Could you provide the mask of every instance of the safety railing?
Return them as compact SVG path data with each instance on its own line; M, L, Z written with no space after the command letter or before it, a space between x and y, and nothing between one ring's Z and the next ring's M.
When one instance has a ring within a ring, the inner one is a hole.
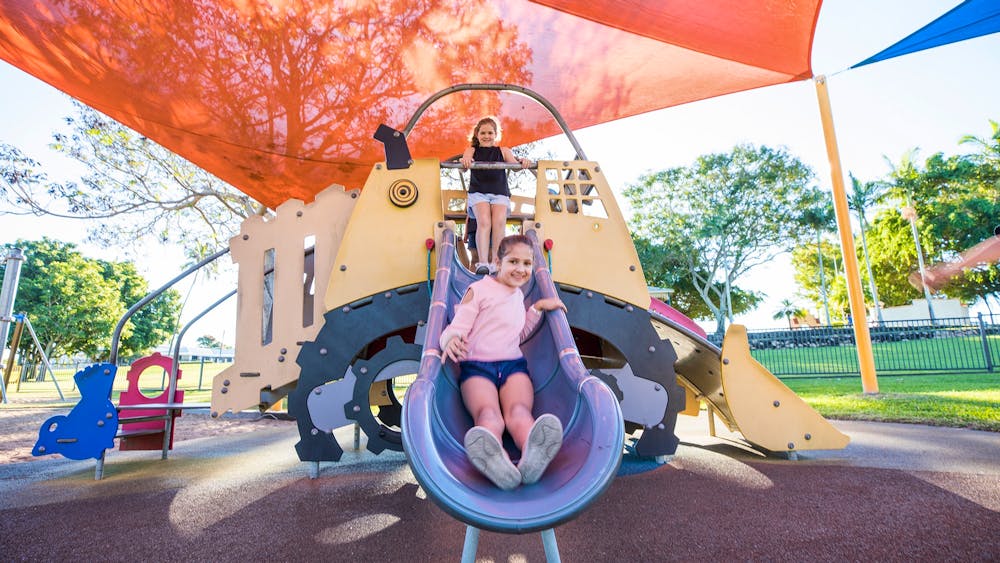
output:
M911 374L945 372L995 372L1000 364L1000 315L979 314L976 318L951 318L937 319L932 323L928 320L887 321L869 325L876 369L879 374ZM800 328L788 330L749 330L748 335L752 356L776 376L856 375L860 373L853 330L848 324L839 326Z

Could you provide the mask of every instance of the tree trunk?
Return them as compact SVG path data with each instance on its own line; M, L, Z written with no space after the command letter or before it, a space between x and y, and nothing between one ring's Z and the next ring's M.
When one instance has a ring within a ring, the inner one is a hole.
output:
M821 248L821 231L817 229L817 250L821 288L821 298L823 302L826 319L826 326L831 327L831 322L828 299L825 281L825 277L823 259Z
M877 286L873 275L868 252L866 240L866 221L863 213L859 213L859 219L863 251L863 255L869 280L870 288L872 294L873 304L877 318L880 324L884 323L882 312L877 291Z

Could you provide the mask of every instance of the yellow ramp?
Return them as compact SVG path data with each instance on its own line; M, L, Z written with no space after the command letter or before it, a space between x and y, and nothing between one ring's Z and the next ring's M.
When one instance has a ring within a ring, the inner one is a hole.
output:
M849 442L849 437L840 432L751 356L746 329L743 325L731 325L724 338L722 350L721 375L723 391L735 426L748 441L773 451L790 451L843 449Z

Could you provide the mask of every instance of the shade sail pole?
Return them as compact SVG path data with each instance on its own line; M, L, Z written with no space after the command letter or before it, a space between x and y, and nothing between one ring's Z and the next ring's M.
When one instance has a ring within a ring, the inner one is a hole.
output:
M833 200L844 262L850 308L861 376L863 392L867 394L874 394L879 392L868 325L855 244L850 223L850 216L838 147L834 127L826 76L821 75L814 77L827 152L831 168Z

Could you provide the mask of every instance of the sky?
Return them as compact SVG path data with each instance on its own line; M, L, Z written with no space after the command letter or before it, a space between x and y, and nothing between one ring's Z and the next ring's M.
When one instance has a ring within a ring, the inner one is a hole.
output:
M989 120L1000 120L1000 33L848 70L850 66L887 47L960 3L956 0L828 0L821 9L813 49L813 72L827 77L839 149L845 176L848 171L863 181L879 179L890 170L886 158L896 162L906 151L916 148L921 159L936 153L957 154L971 150L958 142L967 133L985 137L990 131ZM690 164L701 154L727 152L740 142L784 148L814 169L820 186L830 190L830 167L825 147L814 82L800 81L705 100L575 131L589 159L598 161L617 192L646 172ZM70 179L74 165L47 148L52 132L61 129L62 118L72 113L69 99L48 85L0 61L0 140L14 145L45 165L50 177ZM752 329L782 326L784 321L771 318L784 298L817 310L798 296L788 255L782 255L739 280L738 286L767 294L759 309L734 319ZM115 260L126 258L119 249L103 249L83 242L85 225L78 221L0 216L0 244L46 236L77 243L87 256ZM154 288L179 274L182 257L178 249L162 248L135 261ZM192 326L189 339L208 333L230 344L234 338L235 304L234 298ZM233 288L234 278L197 283L181 317L184 323ZM700 323L711 331L715 323ZM189 286L182 283L178 288L185 293Z

